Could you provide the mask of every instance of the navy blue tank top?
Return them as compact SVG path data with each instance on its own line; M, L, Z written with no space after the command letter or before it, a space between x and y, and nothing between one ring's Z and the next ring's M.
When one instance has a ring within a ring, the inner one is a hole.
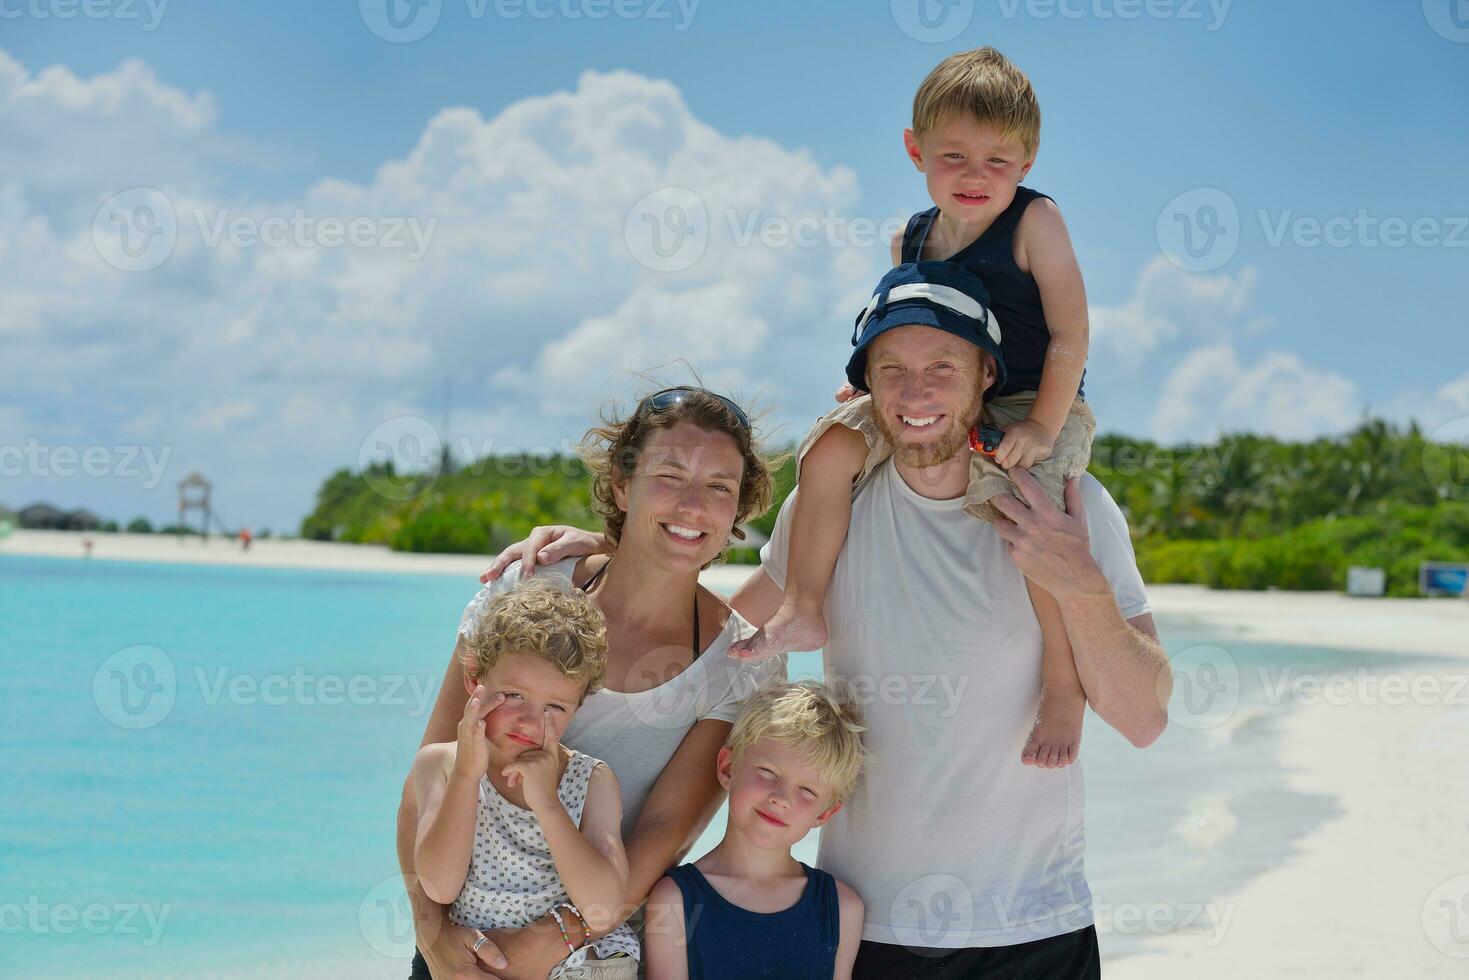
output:
M992 308L999 323L1007 376L1006 381L993 395L1005 395L1038 389L1050 335L1045 319L1039 288L1033 276L1019 268L1014 259L1014 235L1025 209L1035 200L1049 196L1020 185L1011 204L974 242L949 257L931 256L960 264L981 278L990 294ZM926 240L940 211L935 207L911 216L906 226L900 259L905 263L920 261Z
M773 913L757 913L736 906L719 894L692 863L672 869L669 873L683 895L689 980L813 980L833 977L840 935L839 899L834 877L800 862L808 880L800 898L792 907Z

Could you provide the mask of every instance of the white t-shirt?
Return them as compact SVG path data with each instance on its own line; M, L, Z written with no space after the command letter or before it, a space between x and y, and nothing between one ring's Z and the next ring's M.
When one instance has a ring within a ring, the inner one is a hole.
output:
M1020 754L1036 714L1041 680L1041 635L1022 576L994 527L962 512L963 499L929 500L910 488L889 459L856 491L850 527L824 605L830 636L823 655L826 677L847 679L864 709L871 758L853 798L821 830L818 865L857 890L867 906L863 940L920 947L951 948L1012 945L1073 932L1092 923L1091 895L1084 874L1084 792L1081 766L1049 771L1020 764ZM1124 619L1150 610L1122 514L1101 484L1088 476L1081 483L1093 554L1114 591ZM762 557L767 574L784 588L794 494L786 502Z
M628 837L659 775L695 723L708 718L733 723L750 693L772 678L786 678L786 663L783 657L754 666L731 660L726 654L731 642L753 635L755 629L732 609L722 632L690 666L664 684L634 695L605 689L589 696L577 711L561 742L567 747L605 762L618 778L622 790L624 840ZM478 593L465 609L458 632L463 636L470 630L471 618L491 597L507 590L519 580L518 561ZM536 575L558 575L571 583L577 559L569 559L537 570Z

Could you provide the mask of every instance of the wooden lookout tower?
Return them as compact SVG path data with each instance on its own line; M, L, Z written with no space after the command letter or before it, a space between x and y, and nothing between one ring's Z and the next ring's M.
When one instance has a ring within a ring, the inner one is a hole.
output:
M200 530L202 540L207 542L212 518L210 495L212 486L197 470L178 483L179 501L178 534L182 544L184 532L187 527L187 515L189 511L198 510L202 512Z

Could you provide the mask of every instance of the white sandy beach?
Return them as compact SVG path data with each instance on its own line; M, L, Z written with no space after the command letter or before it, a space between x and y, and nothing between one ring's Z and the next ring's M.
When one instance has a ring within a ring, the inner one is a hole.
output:
M1469 601L1357 599L1331 594L1215 592L1190 586L1156 586L1149 590L1159 618L1181 624L1225 647L1231 638L1265 643L1382 651L1404 655L1402 669L1381 668L1364 677L1355 673L1323 695L1284 698L1278 707L1283 733L1278 758L1261 762L1282 769L1296 792L1334 796L1340 812L1302 841L1294 858L1255 877L1235 894L1208 897L1228 918L1221 934L1205 928L1161 931L1145 940L1141 953L1107 962L1109 978L1308 977L1469 977L1469 780L1464 779L1469 737ZM257 541L248 553L222 538L205 545L160 536L19 531L0 542L0 553L80 558L83 538L94 540L94 559L477 575L488 561L484 556L399 555L384 548L288 540ZM746 567L720 567L705 574L710 587L729 592L750 572ZM1180 910L1162 910L1165 922L1181 919Z

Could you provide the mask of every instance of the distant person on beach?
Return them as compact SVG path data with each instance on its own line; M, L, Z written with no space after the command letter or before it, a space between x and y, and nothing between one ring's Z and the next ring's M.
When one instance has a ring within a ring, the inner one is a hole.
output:
M608 417L583 438L583 455L593 473L592 506L604 523L590 548L597 556L561 561L542 568L585 592L607 620L608 651L602 689L588 695L559 739L565 747L608 763L621 785L622 833L629 872L622 909L588 934L577 920L564 922L569 941L577 947L596 940L626 919L636 933L643 929L640 909L653 886L683 859L723 801L715 763L745 700L766 681L785 679L783 659L759 665L740 664L726 655L731 643L754 634L754 627L697 582L699 573L721 555L741 523L768 510L773 496L772 478L748 415L737 403L702 388L682 387L652 393L625 415ZM495 976L541 980L568 955L561 926L548 914L524 929L485 931L489 941L475 949L477 934L448 920L444 905L427 896L416 878L414 852L420 815L411 781L405 784L398 822L398 854L414 909L419 951L412 975L439 979ZM480 614L524 576L509 554L486 575L487 585L465 610L456 644L423 742L453 742L470 696L463 681L463 659Z
M569 921L603 936L589 945L575 946L566 934L567 958L553 969L551 978L567 977L571 968L589 964L589 972L606 980L636 980L640 947L632 929L614 919L627 887L627 864L621 834L622 802L619 780L604 762L562 745L559 741L588 695L599 689L606 666L607 629L599 611L585 595L549 576L494 597L480 613L466 646L462 680L469 697L454 741L422 746L411 773L419 819L413 859L417 880L430 900L449 905L449 921L477 930L522 928L549 914L562 930ZM476 936L481 948L490 941Z
M1055 597L1088 702L1096 714L1139 748L1153 743L1165 729L1172 680L1135 562L1125 519L1102 485L1089 476L1067 479L1062 510L1023 466L1010 471L1019 495L1002 494L991 501L1001 516L994 522L976 521L962 509L970 475L966 432L978 422L1001 357L981 322L962 312L982 299L976 278L950 266L927 288L879 302L860 336L848 369L869 382L874 412L891 422L910 410L939 418L942 424L919 429L892 425L896 451L859 485L823 609L830 634L823 651L825 677L863 691L869 765L851 799L820 830L818 867L855 887L866 906L863 940L852 976L857 979L1018 977L1089 979L1100 974L1100 956L1084 862L1084 789L1081 766L1048 769L1023 765L1020 751L1031 733L1041 690L1042 632L1032 608L1027 579ZM730 601L750 623L763 624L782 604L798 488L784 503L759 567ZM510 551L533 561L555 562L597 547L595 536L563 527L538 530Z

